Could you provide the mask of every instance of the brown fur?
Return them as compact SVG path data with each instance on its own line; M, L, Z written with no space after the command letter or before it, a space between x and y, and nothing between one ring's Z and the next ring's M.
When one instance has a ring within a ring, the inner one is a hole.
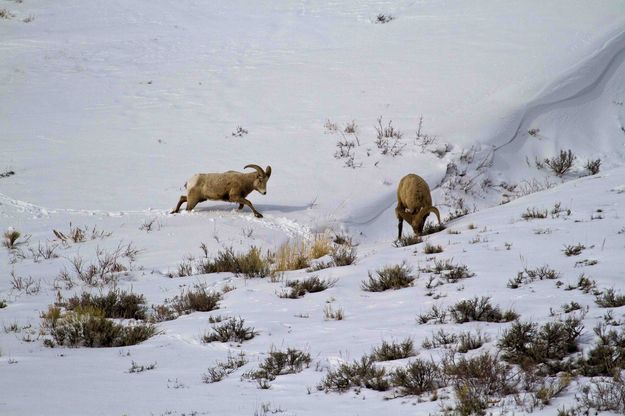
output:
M221 173L211 173L197 174L191 177L185 185L188 194L181 196L176 207L170 213L178 213L182 204L187 203L186 210L190 211L199 203L208 200L218 200L237 203L239 204L239 211L245 205L249 206L257 218L262 218L262 214L257 211L249 200L245 199L247 195L256 190L262 194L266 194L266 188L267 182L271 174L271 167L268 165L265 171L257 165L247 165L245 168L249 167L254 168L257 172L249 173L245 173L233 171L229 171Z
M415 174L408 174L400 180L397 191L397 206L395 210L398 221L398 240L402 235L403 220L408 222L414 230L415 235L419 235L423 230L427 216L431 213L435 213L440 225L440 214L437 208L432 205L432 200L430 190L428 185L423 178Z

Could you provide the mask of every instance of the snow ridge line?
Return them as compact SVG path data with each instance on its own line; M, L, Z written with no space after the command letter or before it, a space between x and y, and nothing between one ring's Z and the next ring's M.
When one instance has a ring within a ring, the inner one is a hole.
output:
M537 97L528 103L522 111L516 128L512 136L502 144L494 146L493 153L508 145L518 138L521 132L526 130L532 121L542 114L556 108L570 105L573 101L598 96L608 82L625 59L625 29L605 42L599 50L588 58L575 66L567 73L544 89ZM598 74L597 76L589 80L589 75ZM575 81L571 84L566 84L567 79ZM567 92L573 89L572 94Z
M494 145L487 153L480 165L485 166L493 159L496 152L515 141L523 131L528 129L532 121L542 114L556 108L571 105L576 101L597 97L615 73L618 68L625 60L625 29L605 42L602 47L588 58L576 65L569 71L548 86L535 98L529 102L521 112L519 120L511 137L502 144ZM345 224L362 226L371 224L394 205L395 201L393 201L378 210L369 218L365 220L348 220L341 221ZM445 178L430 190L434 191L440 188ZM573 84L566 84L570 80L575 80ZM593 74L599 74L594 77L589 79ZM579 77L580 73L585 76Z

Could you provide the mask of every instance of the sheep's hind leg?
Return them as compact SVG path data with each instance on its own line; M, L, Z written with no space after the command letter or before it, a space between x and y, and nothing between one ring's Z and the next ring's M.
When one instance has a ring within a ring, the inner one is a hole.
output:
M402 238L403 224L404 219L402 215L401 215L403 211L404 210L403 205L399 204L398 205L395 210L396 214L396 216L398 219L398 238L396 239L400 240Z
M243 209L244 205L243 203L240 203L238 207L238 211L239 210Z
M186 210L189 211L190 211L201 201L195 198L190 198L187 202Z
M188 196L182 195L179 200L175 209L171 211L171 214L178 213L182 204L186 202L187 202L187 197Z

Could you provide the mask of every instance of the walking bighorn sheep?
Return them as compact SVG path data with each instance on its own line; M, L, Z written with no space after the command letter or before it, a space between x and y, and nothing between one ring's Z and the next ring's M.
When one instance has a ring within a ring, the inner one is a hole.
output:
M186 210L191 211L199 202L203 202L207 200L218 200L239 203L238 209L241 210L245 204L250 207L256 217L260 218L264 217L254 207L250 201L246 199L246 196L255 190L264 195L266 194L266 186L272 171L270 165L264 170L259 166L254 164L248 164L244 168L254 168L257 172L249 173L245 173L233 171L229 171L221 173L212 173L196 174L191 177L185 185L188 194L181 196L176 207L171 213L178 213L182 204L186 202Z
M441 223L439 210L432 205L432 200L430 190L425 180L416 174L408 174L401 179L398 186L397 195L397 206L395 210L398 221L398 239L401 239L402 233L403 221L409 223L413 229L415 235L422 234L426 219L430 212L434 213L438 219L439 224Z

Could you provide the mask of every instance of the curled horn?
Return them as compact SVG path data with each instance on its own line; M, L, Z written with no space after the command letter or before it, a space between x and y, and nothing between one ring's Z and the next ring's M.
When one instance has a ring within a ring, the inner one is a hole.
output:
M431 206L433 207L430 207L429 211L435 214L438 220L440 226L441 223L440 214L439 210L435 207Z
M259 175L264 176L265 176L265 173L261 167L255 164L249 164L245 166L244 169L249 168L253 168L257 171Z
M440 217L440 213L438 209L435 207L431 206L427 208L423 208L416 214L414 223L416 224L420 224L424 217L428 215L431 212L435 214L438 220L440 226L441 222Z

